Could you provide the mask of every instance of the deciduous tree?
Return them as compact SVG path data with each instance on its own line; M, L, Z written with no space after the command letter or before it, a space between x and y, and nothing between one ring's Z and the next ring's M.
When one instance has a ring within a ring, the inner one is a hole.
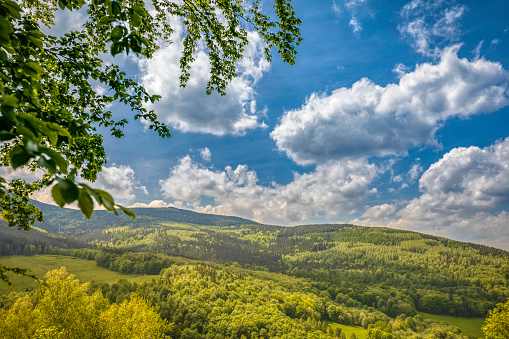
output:
M509 338L509 301L504 304L498 304L497 307L490 311L485 324L482 329L487 339L500 339Z

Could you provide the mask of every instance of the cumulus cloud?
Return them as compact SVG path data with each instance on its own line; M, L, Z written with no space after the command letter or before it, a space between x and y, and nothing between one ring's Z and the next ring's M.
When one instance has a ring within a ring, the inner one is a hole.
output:
M138 61L141 74L141 84L147 89L149 93L162 95L162 99L154 104L147 107L154 109L160 121L169 124L172 128L187 132L208 133L221 136L226 134L241 135L252 129L267 127L261 119L265 113L257 109L255 86L264 73L269 70L269 64L264 58L264 42L256 32L249 32L248 37L250 44L246 47L242 58L237 64L238 77L234 78L227 87L225 97L215 93L207 96L205 89L210 76L210 67L209 60L204 44L199 44L190 72L190 79L185 88L180 87L179 78L181 73L180 66L180 59L183 49L183 27L180 21L174 19L171 26L174 30L173 43L161 49L155 53L152 59L145 59Z
M397 209L397 206L393 204L382 204L384 205L379 205L368 208L364 214L361 216L364 218L374 219L378 220L383 219L395 213Z
M62 36L70 31L82 30L87 19L88 18L86 6L78 10L69 11L68 9L63 10L59 9L54 13L55 17L53 26L49 27L42 25L41 29L43 33L52 35L57 37Z
M130 166L117 166L113 165L108 167L103 167L102 171L99 173L95 182L90 182L78 179L77 182L82 182L92 187L92 188L104 190L111 194L117 203L129 203L136 199L136 195L134 193L134 189L138 189L148 194L144 186L136 187L135 172ZM51 192L52 185L34 193L31 197L33 199L45 203L55 205ZM73 204L66 207L77 208L76 204ZM30 177L23 177L23 179L30 181ZM95 207L100 208L97 204Z
M409 41L410 45L414 47L417 52L430 56L437 56L442 48L458 41L461 34L460 21L466 10L465 6L456 5L454 1L440 0L429 1L427 0L413 0L405 5L400 12L400 16L402 21L398 28L402 36Z
M324 162L330 159L338 159L361 156L382 156L392 154L405 154L409 148L426 145L440 146L434 136L444 121L452 117L466 117L482 113L494 112L509 104L509 73L499 63L488 61L483 58L471 61L457 56L459 45L444 50L438 63L426 63L416 66L414 71L401 76L399 83L382 87L365 78L358 81L349 88L339 88L330 93L312 93L301 108L285 112L278 124L272 132L271 137L276 143L278 149L284 152L298 164L305 165Z
M96 181L92 184L94 188L103 189L110 193L114 198L128 201L132 201L137 197L132 193L135 186L134 170L129 166L113 166L108 167L103 167L102 171L99 174Z
M176 206L175 204L167 203L161 200L155 200L148 203L149 204L137 202L129 206L129 208L159 208L176 207L178 208L182 206L180 205Z
M393 69L392 71L400 78L410 71L410 67L407 66L400 63L398 63Z
M429 168L420 178L419 185L422 195L408 202L396 211L385 205L371 207L362 217L351 222L374 226L384 226L416 230L468 241L481 239L484 243L495 245L509 249L509 214L505 211L497 212L497 208L509 202L509 137L486 148L473 147L463 148L456 148L445 154L440 160L433 164ZM389 214L383 214L387 209L393 214L388 220Z
M33 182L31 181L42 179L44 172L43 170L39 169L32 171L26 167L22 167L15 170L12 169L12 167L0 167L0 177L4 178L6 181L10 181L14 179L20 179L24 180L28 182Z
M286 185L279 185L274 183L270 186L259 185L256 172L248 169L247 165L240 165L235 168L226 167L224 171L214 171L193 162L190 156L186 156L172 169L168 178L160 181L161 190L166 198L172 199L183 206L190 207L200 212L234 215L268 223L291 224L303 222L318 213L325 213L327 217L355 212L361 209L369 194L376 191L369 188L370 184L377 175L377 168L363 160L333 162L318 166L313 172L306 174L294 173L293 181ZM203 201L209 201L212 197L214 203L203 207Z
M420 199L412 202L410 208L414 206L418 209L448 211L467 213L473 211L482 211L493 208L509 201L509 138L483 149L474 146L466 148L456 148L445 154L442 159L435 163L424 173L419 181L420 190L425 193ZM426 200L429 195L435 202Z

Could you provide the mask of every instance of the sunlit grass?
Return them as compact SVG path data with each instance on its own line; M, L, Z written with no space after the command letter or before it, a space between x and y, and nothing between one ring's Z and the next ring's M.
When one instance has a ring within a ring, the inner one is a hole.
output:
M93 261L65 256L55 255L36 255L31 257L21 256L5 256L0 258L0 263L10 267L18 267L30 269L41 280L48 271L65 266L68 272L75 275L80 281L96 281L102 283L114 283L121 279L127 279L130 281L140 283L150 281L154 278L158 279L158 276L138 276L122 274L103 268L97 267L95 261ZM11 281L15 287L15 291L22 291L39 287L38 283L31 278L21 277L10 275ZM12 288L0 281L0 294L12 292Z
M482 327L485 322L485 318L463 318L454 316L444 315L438 315L430 314L419 312L424 318L445 322L451 325L459 328L462 333L470 338L484 338Z
M351 334L354 333L357 339L363 339L367 338L367 330L362 327L358 326L351 326L340 324L333 322L327 321L327 323L334 331L337 327L341 328L342 333L345 333L346 338L350 338Z

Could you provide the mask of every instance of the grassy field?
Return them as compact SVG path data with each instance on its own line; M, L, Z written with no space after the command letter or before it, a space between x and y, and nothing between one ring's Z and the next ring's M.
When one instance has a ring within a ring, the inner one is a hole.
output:
M29 269L40 278L44 277L45 273L53 269L65 266L68 272L73 274L82 281L90 281L94 280L103 283L112 283L116 282L120 279L127 279L130 281L140 283L150 281L158 276L135 276L122 274L105 269L106 268L97 267L95 261L56 255L36 255L31 257L21 256L5 256L0 258L0 263L10 267L20 267ZM15 292L38 287L38 283L32 279L14 276L10 275L12 281L15 286ZM3 283L0 283L0 294L12 292L12 288Z
M433 320L445 322L451 325L459 328L462 333L470 338L484 338L484 336L481 328L484 324L486 318L464 318L452 316L444 315L438 315L430 314L419 312L424 318L433 319Z
M356 326L351 326L340 324L333 322L327 321L327 325L328 323L334 331L337 327L341 328L342 332L346 334L346 338L350 338L351 334L355 333L357 339L365 339L367 336L367 330L362 327Z

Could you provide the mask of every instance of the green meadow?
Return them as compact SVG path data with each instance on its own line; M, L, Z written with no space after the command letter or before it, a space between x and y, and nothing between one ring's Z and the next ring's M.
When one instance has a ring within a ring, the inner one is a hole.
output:
M351 334L354 333L357 339L363 339L367 338L367 335L368 331L362 327L358 326L350 326L328 321L327 323L334 331L337 327L341 328L341 331L346 334L346 338L350 338Z
M444 315L438 315L419 312L424 318L426 318L442 322L445 322L460 329L462 333L470 338L484 338L482 327L485 323L485 319L480 317L472 318L463 318L454 316Z
M5 256L0 258L0 262L6 266L28 268L39 278L43 278L47 271L65 266L68 272L75 275L81 281L94 281L102 283L114 283L121 279L127 279L130 281L140 283L150 281L157 276L138 276L122 274L103 268L97 267L95 261L93 261L65 256L55 255L37 255L33 256ZM30 278L10 275L11 279L15 287L14 291L21 291L38 287L38 283ZM8 293L14 289L5 284L0 284L0 293Z

